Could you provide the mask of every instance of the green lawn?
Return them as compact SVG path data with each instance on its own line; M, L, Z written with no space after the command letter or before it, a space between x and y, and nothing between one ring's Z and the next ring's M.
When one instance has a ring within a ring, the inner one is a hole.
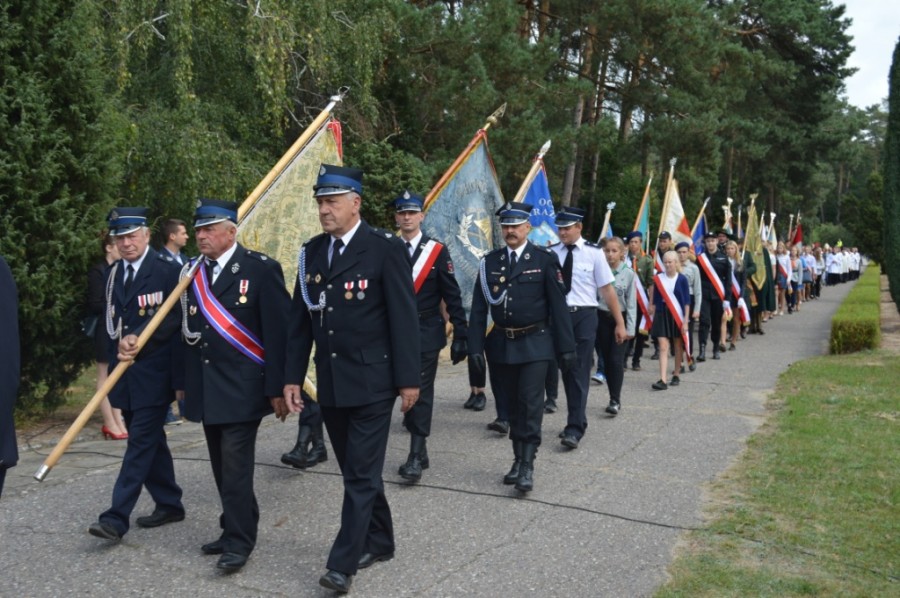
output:
M781 376L769 406L775 413L753 438L737 466L712 488L714 500L706 530L689 534L670 570L671 579L656 596L900 596L900 388L900 357L883 352L865 352L849 355L819 357L795 364Z

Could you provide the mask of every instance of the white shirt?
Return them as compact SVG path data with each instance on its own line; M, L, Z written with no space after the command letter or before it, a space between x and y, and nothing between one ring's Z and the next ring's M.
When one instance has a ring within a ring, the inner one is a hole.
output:
M408 251L410 258L413 254L421 241L423 234L420 230L413 238L407 241L405 239L404 242L409 244Z
M360 226L362 221L360 219L350 230L341 237L332 236L329 248L329 254L330 260L333 250L334 242L339 239L343 242L343 247L339 250L339 255L342 255L347 246L351 241Z
M586 245L584 238L580 237L574 244L573 254L573 264L571 290L566 296L567 305L583 307L598 307L598 292L600 288L614 282L614 277L605 258L605 254L599 247ZM561 267L564 263L568 252L566 245L562 243L551 245L550 249L556 253Z
M129 262L123 259L123 269L122 267L123 275L123 284L127 276L128 265L131 265L134 271L132 281L136 278L138 272L149 250L149 244L143 254L137 259L133 262Z
M213 269L212 281L209 283L213 284L216 280L224 267L232 257L237 248L238 244L234 243L230 248L221 254L217 260L212 260L207 257L207 261L214 264Z

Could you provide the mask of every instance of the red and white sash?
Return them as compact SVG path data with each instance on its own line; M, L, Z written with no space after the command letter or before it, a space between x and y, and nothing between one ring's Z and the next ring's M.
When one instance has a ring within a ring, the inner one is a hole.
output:
M664 265L663 263L661 253L657 247L655 254L655 267L657 272L661 273L665 271Z
M638 330L643 331L649 331L652 325L652 318L650 314L648 297L644 288L636 272L634 279L635 285L637 303L642 315Z
M419 292L428 274L440 253L443 246L442 244L432 239L422 246L422 250L412 269L412 275L414 282L415 293Z
M661 295L681 334L684 345L685 353L688 357L690 363L690 339L684 325L684 310L674 293L669 291L662 282L662 278L665 274L661 273L654 276L654 281L656 289Z
M199 307L208 322L229 344L259 365L265 365L265 352L262 344L254 334L232 316L210 291L205 268L200 268L192 283L193 289L197 298Z
M731 283L732 293L736 299L741 321L743 323L750 322L750 317L749 310L744 299L743 299L740 287L732 269L732 285Z
M698 262L707 278L715 289L721 301L726 301L726 296L724 287L721 280L715 271L705 251L698 256Z

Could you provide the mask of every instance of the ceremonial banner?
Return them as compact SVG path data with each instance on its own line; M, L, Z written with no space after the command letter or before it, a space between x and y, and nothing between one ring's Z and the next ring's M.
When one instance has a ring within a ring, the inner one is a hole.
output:
M704 251L704 237L708 229L707 227L706 214L701 213L694 226L692 233L692 245L695 255L698 255Z
M649 202L649 193L652 181L652 177L650 177L646 186L641 205L638 211L632 231L641 231L643 238L644 251L646 254L649 250L650 231L649 224L650 219Z
M532 229L528 236L529 241L538 246L547 246L559 242L555 220L555 213L549 189L548 181L542 161L539 170L528 187L524 195L524 202L534 206L530 218Z
M340 123L332 118L322 125L310 140L290 161L286 167L264 192L239 223L238 230L238 241L246 247L265 253L280 262L289 294L293 292L297 275L297 258L301 244L322 231L312 190L322 163L341 165Z
M751 276L751 280L757 291L763 289L770 272L770 268L764 268L764 258L762 252L762 242L761 233L755 207L755 196L751 196L751 201L747 216L748 218L748 225L743 250L751 253L757 267L756 272Z
M494 166L488 150L486 131L482 129L433 188L426 199L424 208L426 213L422 227L425 234L441 241L448 249L454 262L456 275L462 294L463 305L468 315L471 308L473 288L477 279L479 262L484 255L502 244L499 227L493 227L494 215L504 202Z
M690 226L686 218L681 200L678 192L677 181L673 178L670 182L670 187L667 201L664 212L661 216L661 223L660 230L671 232L673 244L681 242L693 243Z

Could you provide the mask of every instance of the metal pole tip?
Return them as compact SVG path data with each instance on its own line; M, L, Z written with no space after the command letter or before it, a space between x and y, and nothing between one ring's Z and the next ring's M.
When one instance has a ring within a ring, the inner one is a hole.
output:
M45 464L43 464L32 477L39 482L42 482L45 478L47 474L50 470L50 467Z

